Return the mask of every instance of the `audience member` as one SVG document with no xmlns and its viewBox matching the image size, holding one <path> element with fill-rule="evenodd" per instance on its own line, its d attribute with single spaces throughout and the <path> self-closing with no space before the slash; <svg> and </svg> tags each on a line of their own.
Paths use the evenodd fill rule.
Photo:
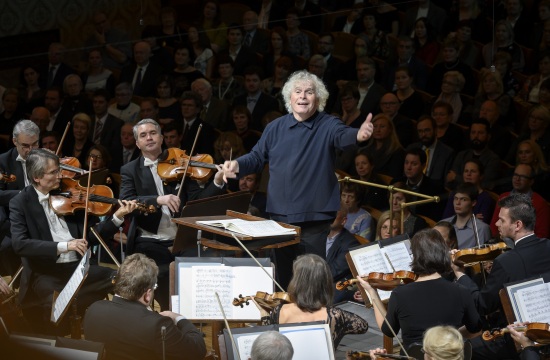
<svg viewBox="0 0 550 360">
<path fill-rule="evenodd" d="M 191 149 L 195 142 L 197 133 L 200 125 L 202 125 L 202 129 L 199 137 L 198 138 L 194 149 L 195 153 L 206 154 L 214 154 L 214 148 L 213 143 L 216 138 L 215 129 L 209 124 L 204 122 L 200 116 L 203 106 L 202 99 L 200 95 L 191 91 L 183 93 L 180 99 L 181 111 L 183 120 L 182 125 L 183 131 L 181 149 L 187 151 L 187 155 L 191 153 Z"/>
<path fill-rule="evenodd" d="M 193 66 L 202 73 L 202 75 L 208 79 L 211 79 L 213 75 L 215 59 L 214 56 L 213 48 L 207 35 L 203 29 L 197 26 L 190 26 L 187 31 L 191 51 L 191 58 L 193 61 Z"/>
<path fill-rule="evenodd" d="M 99 89 L 104 89 L 108 91 L 111 96 L 114 94 L 115 84 L 115 79 L 112 71 L 104 67 L 102 55 L 101 51 L 98 49 L 93 49 L 88 52 L 88 64 L 87 71 L 81 74 L 81 78 L 86 93 L 90 94 Z"/>
<path fill-rule="evenodd" d="M 155 98 L 157 105 L 158 112 L 157 116 L 159 124 L 162 126 L 174 121 L 181 122 L 181 113 L 179 103 L 174 93 L 175 91 L 175 86 L 172 77 L 165 75 L 159 77 L 156 83 L 156 93 L 157 97 Z M 144 117 L 142 113 L 141 118 L 155 118 L 151 116 Z M 143 100 L 140 106 L 141 108 L 143 105 Z"/>
<path fill-rule="evenodd" d="M 227 44 L 226 32 L 227 26 L 223 21 L 221 17 L 221 11 L 219 2 L 216 0 L 207 0 L 204 4 L 203 10 L 199 20 L 201 26 L 207 36 L 213 51 L 216 53 L 226 48 Z M 206 75 L 207 78 L 211 78 L 211 76 Z"/>
<path fill-rule="evenodd" d="M 123 68 L 120 75 L 120 82 L 126 82 L 132 84 L 133 91 L 133 95 L 145 97 L 154 96 L 155 92 L 155 84 L 158 78 L 164 72 L 161 66 L 154 62 L 150 61 L 151 55 L 151 49 L 150 44 L 144 41 L 135 43 L 133 51 L 134 59 L 135 64 L 128 65 Z"/>
<path fill-rule="evenodd" d="M 431 27 L 431 25 L 425 17 L 420 17 L 415 22 L 413 39 L 415 43 L 415 55 L 426 64 L 430 66 L 433 66 L 439 54 L 439 44 L 436 39 L 436 36 Z"/>
<path fill-rule="evenodd" d="M 408 66 L 401 66 L 396 69 L 394 77 L 395 79 L 395 93 L 400 103 L 399 113 L 410 119 L 417 120 L 424 112 L 424 102 L 422 96 L 413 88 L 414 76 Z"/>
<path fill-rule="evenodd" d="M 499 51 L 504 51 L 509 53 L 512 58 L 512 65 L 511 70 L 515 70 L 522 71 L 525 65 L 525 60 L 523 52 L 518 44 L 514 43 L 514 34 L 512 26 L 507 20 L 500 20 L 495 25 L 494 41 L 487 43 L 482 49 L 482 54 L 485 66 L 489 68 L 492 64 L 493 56 Z"/>
<path fill-rule="evenodd" d="M 115 117 L 120 119 L 125 122 L 133 124 L 137 122 L 139 118 L 140 107 L 132 101 L 132 97 L 133 89 L 131 83 L 123 82 L 116 86 L 115 91 L 115 101 L 113 104 L 109 105 L 108 112 Z"/>
<path fill-rule="evenodd" d="M 452 108 L 452 123 L 462 122 L 461 116 L 466 104 L 462 99 L 461 92 L 464 86 L 465 82 L 464 76 L 459 71 L 448 71 L 443 75 L 443 79 L 441 85 L 441 92 L 435 102 L 443 102 L 450 105 Z"/>
<path fill-rule="evenodd" d="M 347 219 L 344 227 L 352 234 L 361 236 L 369 241 L 373 241 L 372 233 L 373 223 L 372 216 L 364 209 L 359 206 L 363 203 L 364 193 L 360 185 L 353 183 L 346 183 L 341 186 L 340 196 L 341 200 L 341 209 L 345 210 Z"/>
<path fill-rule="evenodd" d="M 42 106 L 44 102 L 45 92 L 44 88 L 41 87 L 40 74 L 39 69 L 34 66 L 26 66 L 22 68 L 21 73 L 20 89 L 22 104 L 22 112 L 26 114 L 30 113 L 35 106 Z"/>
<path fill-rule="evenodd" d="M 244 79 L 241 77 L 233 77 L 234 67 L 234 62 L 230 56 L 217 56 L 217 70 L 220 77 L 212 80 L 213 96 L 230 104 L 232 103 L 235 97 L 241 95 L 245 92 L 244 87 Z"/>
<path fill-rule="evenodd" d="M 107 68 L 113 68 L 120 69 L 127 64 L 132 55 L 131 42 L 129 36 L 121 30 L 112 27 L 110 22 L 105 12 L 99 11 L 94 14 L 92 18 L 94 29 L 93 33 L 85 43 L 85 48 L 98 48 L 101 52 L 104 64 Z"/>
<path fill-rule="evenodd" d="M 290 8 L 287 12 L 286 19 L 286 33 L 288 40 L 288 51 L 295 56 L 298 56 L 306 60 L 311 56 L 311 51 L 309 39 L 307 35 L 300 30 L 301 20 L 298 14 L 298 9 L 294 8 Z"/>
<path fill-rule="evenodd" d="M 219 51 L 218 56 L 230 56 L 234 63 L 234 75 L 243 76 L 245 71 L 248 67 L 257 65 L 256 53 L 248 47 L 243 45 L 243 29 L 236 24 L 231 24 L 227 29 L 227 42 L 228 46 L 227 49 Z"/>
<path fill-rule="evenodd" d="M 405 207 L 401 208 L 401 204 L 413 201 L 413 197 L 401 191 L 395 191 L 392 195 L 390 205 L 390 209 L 393 213 L 393 217 L 397 219 L 401 219 L 400 229 L 399 233 L 406 234 L 411 238 L 419 231 L 428 227 L 427 223 L 422 217 L 418 216 L 412 211 L 410 207 Z M 402 182 L 398 182 L 391 185 L 401 189 L 406 189 L 407 185 Z"/>
<path fill-rule="evenodd" d="M 48 53 L 48 65 L 43 67 L 40 73 L 40 87 L 43 88 L 48 89 L 52 87 L 62 87 L 64 80 L 67 75 L 74 74 L 75 70 L 65 63 L 63 62 L 66 49 L 64 45 L 58 42 L 54 42 L 49 44 Z"/>
<path fill-rule="evenodd" d="M 387 38 L 387 33 L 381 30 L 378 26 L 378 15 L 375 9 L 366 9 L 363 13 L 362 17 L 363 31 L 357 35 L 366 42 L 367 55 L 370 57 L 374 57 L 386 60 L 389 56 L 390 50 Z"/>
<path fill-rule="evenodd" d="M 423 61 L 414 55 L 415 51 L 413 39 L 406 36 L 399 36 L 396 47 L 396 58 L 385 63 L 385 87 L 391 91 L 395 90 L 395 70 L 400 66 L 406 66 L 410 68 L 410 73 L 414 74 L 416 87 L 421 90 L 425 91 L 428 83 L 427 68 Z"/>
<path fill-rule="evenodd" d="M 258 131 L 250 129 L 250 125 L 252 120 L 252 116 L 250 112 L 246 106 L 242 105 L 238 105 L 233 108 L 232 113 L 232 118 L 236 133 L 241 139 L 246 152 L 250 152 L 256 144 L 261 136 L 261 133 Z"/>
<path fill-rule="evenodd" d="M 203 73 L 192 65 L 192 61 L 189 48 L 180 44 L 174 51 L 174 60 L 175 66 L 170 75 L 174 83 L 173 96 L 179 97 L 185 91 L 189 91 L 191 88 L 191 83 L 197 79 L 204 77 Z"/>
<path fill-rule="evenodd" d="M 192 91 L 200 95 L 202 102 L 202 109 L 200 114 L 201 120 L 211 125 L 215 129 L 219 131 L 223 131 L 229 128 L 228 120 L 229 118 L 229 107 L 227 103 L 213 96 L 213 91 L 211 83 L 207 80 L 202 78 L 194 81 L 191 85 Z"/>
<path fill-rule="evenodd" d="M 371 155 L 364 151 L 360 150 L 356 153 L 354 161 L 355 169 L 358 180 L 383 185 L 384 183 L 382 179 L 373 171 L 373 167 L 374 161 Z M 387 193 L 386 189 L 370 186 L 366 186 L 362 204 L 360 205 L 366 205 L 378 210 L 381 210 L 387 208 Z"/>
<path fill-rule="evenodd" d="M 437 101 L 432 107 L 432 116 L 436 123 L 436 135 L 437 139 L 458 152 L 465 148 L 465 135 L 462 129 L 453 123 L 453 115 L 454 111 L 452 106 L 448 103 L 441 101 Z"/>
<path fill-rule="evenodd" d="M 379 102 L 380 112 L 390 118 L 393 123 L 400 143 L 405 147 L 407 147 L 418 139 L 416 135 L 413 120 L 399 113 L 399 110 L 401 105 L 396 95 L 392 92 L 388 92 L 381 97 Z"/>
<path fill-rule="evenodd" d="M 256 53 L 263 54 L 267 53 L 269 44 L 269 38 L 270 32 L 264 29 L 258 28 L 258 14 L 254 11 L 250 10 L 244 12 L 242 18 L 243 40 L 242 44 L 253 52 Z"/>
<path fill-rule="evenodd" d="M 436 95 L 440 91 L 444 76 L 445 73 L 449 71 L 457 71 L 462 74 L 465 80 L 464 85 L 463 92 L 468 95 L 473 96 L 475 92 L 475 79 L 472 70 L 469 65 L 463 63 L 459 56 L 460 46 L 457 40 L 451 37 L 447 37 L 443 43 L 442 48 L 442 61 L 436 64 L 433 68 L 430 74 L 430 78 L 428 84 L 427 91 L 433 95 Z"/>
</svg>

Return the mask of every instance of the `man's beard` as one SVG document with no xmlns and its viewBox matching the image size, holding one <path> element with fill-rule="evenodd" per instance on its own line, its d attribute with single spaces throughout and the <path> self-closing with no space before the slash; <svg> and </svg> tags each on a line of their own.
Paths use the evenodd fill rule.
<svg viewBox="0 0 550 360">
<path fill-rule="evenodd" d="M 483 150 L 486 147 L 487 143 L 486 141 L 483 142 L 476 140 L 472 141 L 470 141 L 470 146 L 472 150 L 479 151 Z"/>
</svg>

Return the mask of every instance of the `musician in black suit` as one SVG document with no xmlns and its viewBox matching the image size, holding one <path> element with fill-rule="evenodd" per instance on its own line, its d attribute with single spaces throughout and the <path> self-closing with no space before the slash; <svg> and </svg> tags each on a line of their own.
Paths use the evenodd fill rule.
<svg viewBox="0 0 550 360">
<path fill-rule="evenodd" d="M 501 238 L 511 238 L 514 242 L 514 248 L 500 255 L 494 259 L 492 269 L 488 276 L 486 285 L 480 289 L 465 273 L 464 268 L 453 265 L 453 270 L 458 282 L 468 288 L 471 292 L 480 315 L 488 315 L 500 309 L 502 314 L 499 292 L 507 283 L 521 281 L 537 276 L 550 271 L 550 240 L 537 237 L 534 233 L 535 221 L 548 221 L 548 219 L 536 219 L 535 210 L 530 199 L 519 194 L 509 196 L 499 201 L 500 210 L 499 219 L 496 224 Z M 515 354 L 515 350 L 511 341 L 506 341 L 501 338 L 493 342 L 486 342 L 477 337 L 472 340 L 474 358 L 497 359 L 509 358 L 509 354 Z M 507 324 L 502 315 L 499 327 Z"/>
<path fill-rule="evenodd" d="M 145 97 L 155 97 L 155 85 L 158 79 L 163 73 L 162 67 L 156 63 L 150 61 L 151 53 L 150 45 L 147 42 L 141 41 L 134 44 L 134 59 L 135 63 L 124 67 L 121 72 L 119 83 L 127 82 L 133 85 L 133 95 Z"/>
<path fill-rule="evenodd" d="M 9 203 L 18 193 L 28 185 L 28 180 L 26 176 L 25 162 L 30 151 L 35 148 L 38 148 L 40 131 L 37 125 L 33 122 L 29 120 L 21 120 L 15 126 L 13 130 L 13 142 L 15 146 L 7 152 L 0 155 L 0 171 L 7 175 L 15 175 L 16 180 L 13 182 L 0 181 L 0 270 L 0 274 L 9 274 L 13 275 L 17 270 L 21 262 L 18 256 L 15 255 L 11 244 L 9 214 Z"/>
<path fill-rule="evenodd" d="M 187 201 L 217 195 L 224 192 L 223 174 L 219 170 L 215 175 L 214 180 L 202 185 L 196 181 L 188 179 L 184 182 L 180 196 L 177 197 L 180 181 L 163 182 L 159 176 L 157 170 L 158 160 L 162 152 L 163 138 L 159 124 L 151 119 L 144 119 L 134 126 L 134 135 L 137 147 L 142 151 L 142 156 L 121 167 L 121 199 L 135 199 L 148 205 L 153 205 L 159 209 L 156 213 L 145 215 L 137 215 L 133 217 L 128 233 L 127 253 L 141 252 L 152 258 L 160 266 L 159 285 L 160 289 L 157 293 L 157 299 L 163 309 L 168 309 L 168 265 L 175 257 L 169 249 L 173 244 L 175 238 L 177 227 L 175 223 L 171 222 L 171 213 L 179 214 L 182 207 Z"/>
<path fill-rule="evenodd" d="M 105 300 L 96 302 L 88 309 L 84 321 L 84 333 L 87 340 L 97 341 L 105 344 L 106 360 L 135 359 L 188 359 L 193 360 L 204 359 L 206 348 L 202 334 L 191 322 L 179 314 L 171 311 L 165 311 L 158 313 L 151 311 L 150 307 L 157 284 L 158 268 L 154 261 L 142 254 L 132 254 L 123 262 L 115 278 L 115 295 L 111 301 Z M 165 349 L 165 357 L 162 356 Z"/>
<path fill-rule="evenodd" d="M 342 209 L 337 212 L 336 217 L 330 227 L 330 231 L 327 236 L 326 245 L 326 260 L 330 267 L 334 283 L 345 279 L 349 279 L 353 277 L 345 256 L 349 252 L 350 248 L 360 245 L 353 234 L 350 233 L 344 226 L 347 220 L 347 211 Z M 354 291 L 350 291 L 346 289 L 341 291 L 336 290 L 334 296 L 334 303 L 352 299 Z"/>
<path fill-rule="evenodd" d="M 24 267 L 19 295 L 24 310 L 36 305 L 41 311 L 40 316 L 34 319 L 48 324 L 51 310 L 53 291 L 61 291 L 65 286 L 78 265 L 80 256 L 84 256 L 88 248 L 88 240 L 96 241 L 91 232 L 84 236 L 84 211 L 78 212 L 73 215 L 60 216 L 55 213 L 50 204 L 50 191 L 58 188 L 61 180 L 61 171 L 57 155 L 45 149 L 34 149 L 27 155 L 26 164 L 27 177 L 32 186 L 28 186 L 10 201 L 10 216 L 13 247 L 16 253 L 21 256 Z M 87 277 L 78 295 L 78 310 L 82 314 L 89 304 L 106 296 L 111 287 L 111 270 L 92 265 L 89 269 Z M 97 223 L 96 229 L 102 237 L 108 238 L 116 233 L 125 216 L 136 208 L 135 202 L 124 202 L 111 218 L 99 223 L 97 217 L 89 215 L 89 226 Z"/>
</svg>

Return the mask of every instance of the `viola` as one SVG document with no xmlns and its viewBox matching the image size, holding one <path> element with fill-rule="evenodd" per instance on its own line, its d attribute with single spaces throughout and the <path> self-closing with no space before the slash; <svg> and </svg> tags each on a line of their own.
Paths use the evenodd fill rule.
<svg viewBox="0 0 550 360">
<path fill-rule="evenodd" d="M 189 162 L 189 166 L 187 176 L 194 180 L 205 182 L 212 176 L 217 169 L 211 156 L 207 154 L 198 154 L 191 157 L 186 154 L 186 151 L 178 148 L 171 148 L 164 151 L 159 157 L 157 169 L 159 177 L 164 181 L 171 181 L 180 180 L 183 175 L 188 162 Z"/>
<path fill-rule="evenodd" d="M 388 291 L 392 290 L 401 285 L 416 281 L 417 277 L 415 273 L 408 271 L 404 270 L 400 270 L 393 273 L 387 273 L 373 272 L 361 278 L 370 284 L 374 288 L 382 290 Z M 336 289 L 341 291 L 350 286 L 351 286 L 359 281 L 356 279 L 351 279 L 342 281 L 336 283 Z"/>
<path fill-rule="evenodd" d="M 544 345 L 550 344 L 550 325 L 547 323 L 534 322 L 523 326 L 518 326 L 513 329 L 519 332 L 525 332 L 526 337 L 535 342 Z M 499 337 L 500 337 L 509 332 L 509 328 L 505 328 L 501 329 L 494 329 L 483 332 L 482 339 L 486 341 L 492 341 Z"/>
<path fill-rule="evenodd" d="M 465 266 L 480 262 L 487 261 L 492 261 L 499 255 L 507 249 L 507 245 L 502 242 L 494 244 L 485 244 L 478 247 L 464 249 L 460 250 L 453 255 L 453 263 L 464 263 Z"/>
<path fill-rule="evenodd" d="M 346 353 L 348 359 L 371 359 L 371 355 L 367 352 L 357 351 L 348 350 Z M 416 360 L 415 358 L 402 355 L 394 354 L 377 354 L 375 359 L 390 359 L 407 360 L 411 359 L 412 360 Z"/>
<path fill-rule="evenodd" d="M 55 213 L 62 216 L 72 214 L 77 210 L 85 209 L 86 205 L 86 200 L 88 193 L 86 187 L 80 185 L 78 181 L 68 178 L 61 179 L 61 185 L 59 190 L 50 192 L 50 197 L 49 201 L 51 206 Z M 98 216 L 103 216 L 107 214 L 111 211 L 113 205 L 117 205 L 119 200 L 114 198 L 112 190 L 108 186 L 102 185 L 95 185 L 90 187 L 89 192 L 89 196 L 88 211 L 92 214 Z M 137 203 L 137 210 L 146 214 L 156 212 L 156 208 L 152 205 L 148 206 L 142 203 Z"/>
<path fill-rule="evenodd" d="M 0 172 L 0 182 L 9 183 L 15 182 L 16 180 L 16 176 L 12 174 L 8 174 L 4 172 Z"/>
<path fill-rule="evenodd" d="M 235 306 L 240 306 L 241 308 L 245 305 L 249 305 L 249 302 L 252 298 L 260 306 L 269 312 L 273 310 L 276 306 L 281 304 L 290 303 L 291 301 L 289 294 L 286 292 L 276 292 L 272 294 L 266 293 L 267 292 L 258 291 L 255 296 L 244 296 L 240 293 L 237 299 L 235 297 L 232 303 Z"/>
<path fill-rule="evenodd" d="M 62 171 L 61 173 L 63 178 L 73 178 L 77 175 L 85 175 L 88 171 L 82 169 L 79 160 L 75 157 L 64 157 L 59 159 L 60 164 L 59 164 Z"/>
</svg>

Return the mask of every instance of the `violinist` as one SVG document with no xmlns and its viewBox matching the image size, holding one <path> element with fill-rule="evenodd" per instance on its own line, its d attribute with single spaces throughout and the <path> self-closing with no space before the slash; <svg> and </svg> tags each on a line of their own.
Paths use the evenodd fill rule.
<svg viewBox="0 0 550 360">
<path fill-rule="evenodd" d="M 36 124 L 30 120 L 20 120 L 14 127 L 12 140 L 15 146 L 7 152 L 0 155 L 0 170 L 8 175 L 12 174 L 16 176 L 16 182 L 0 182 L 0 232 L 2 234 L 0 249 L 0 273 L 14 275 L 21 263 L 19 257 L 15 255 L 11 244 L 9 214 L 9 204 L 12 198 L 14 197 L 29 184 L 26 174 L 25 162 L 30 151 L 38 147 L 40 130 Z"/>
<path fill-rule="evenodd" d="M 58 157 L 46 149 L 34 149 L 29 154 L 26 161 L 26 170 L 29 181 L 32 185 L 22 190 L 10 203 L 10 216 L 13 247 L 17 255 L 21 256 L 24 266 L 19 294 L 19 298 L 24 311 L 38 311 L 39 315 L 33 316 L 37 326 L 45 326 L 42 330 L 47 333 L 51 333 L 47 327 L 50 323 L 52 296 L 54 290 L 61 291 L 78 265 L 80 256 L 84 255 L 88 248 L 88 241 L 93 242 L 97 240 L 92 235 L 84 236 L 84 212 L 79 212 L 74 215 L 58 216 L 52 209 L 49 203 L 49 191 L 59 188 L 61 177 Z M 83 286 L 78 295 L 78 310 L 81 315 L 90 303 L 105 297 L 112 287 L 111 278 L 112 270 L 92 265 Z M 109 238 L 116 233 L 125 216 L 136 208 L 135 202 L 125 200 L 112 217 L 98 223 L 95 217 L 90 217 L 90 224 L 94 225 L 102 237 Z"/>
<path fill-rule="evenodd" d="M 502 254 L 494 259 L 492 269 L 488 276 L 486 285 L 479 289 L 474 281 L 467 276 L 464 268 L 453 264 L 453 269 L 458 283 L 467 287 L 475 301 L 479 314 L 483 316 L 501 310 L 500 328 L 507 324 L 500 301 L 499 292 L 507 283 L 521 281 L 550 271 L 550 240 L 537 237 L 534 232 L 536 218 L 535 211 L 530 199 L 520 194 L 513 194 L 498 201 L 499 213 L 496 225 L 501 238 L 509 238 L 513 240 L 515 245 L 513 249 Z M 474 358 L 478 356 L 487 359 L 501 359 L 506 358 L 515 351 L 513 344 L 509 339 L 501 338 L 491 342 L 482 341 L 479 336 L 471 340 L 474 354 Z M 542 219 L 538 221 L 548 221 L 548 219 Z"/>
<path fill-rule="evenodd" d="M 318 321 L 324 321 L 329 325 L 334 348 L 335 350 L 345 334 L 363 334 L 369 329 L 366 321 L 357 315 L 333 306 L 333 279 L 330 268 L 326 261 L 314 254 L 307 254 L 298 257 L 293 263 L 293 276 L 288 287 L 291 303 L 278 305 L 270 314 L 255 302 L 262 315 L 262 323 L 267 324 L 275 324 L 296 323 Z"/>
<path fill-rule="evenodd" d="M 168 265 L 175 258 L 170 250 L 176 235 L 177 225 L 171 221 L 171 213 L 179 213 L 187 201 L 221 194 L 225 192 L 222 172 L 218 172 L 211 181 L 201 187 L 197 181 L 186 179 L 179 198 L 177 194 L 179 189 L 180 181 L 164 182 L 159 177 L 157 169 L 158 159 L 162 152 L 163 138 L 159 124 L 151 119 L 144 119 L 137 123 L 133 129 L 135 141 L 142 154 L 139 158 L 128 163 L 121 168 L 121 184 L 120 199 L 126 199 L 137 200 L 148 205 L 153 205 L 162 209 L 153 214 L 146 215 L 137 215 L 133 217 L 128 234 L 127 252 L 130 254 L 136 252 L 143 253 L 155 260 L 160 269 L 159 278 L 159 288 L 156 294 L 156 298 L 162 309 L 167 309 L 169 296 L 168 281 Z"/>
<path fill-rule="evenodd" d="M 517 331 L 514 327 L 529 324 L 527 323 L 516 323 L 518 324 L 509 325 L 507 327 L 514 342 L 520 345 L 521 349 L 520 356 L 520 360 L 539 360 L 541 357 L 539 353 L 540 349 L 535 348 L 535 343 L 526 336 L 525 333 Z"/>
<path fill-rule="evenodd" d="M 357 278 L 369 295 L 371 302 L 375 303 L 374 310 L 377 323 L 384 334 L 393 338 L 392 330 L 384 320 L 385 318 L 395 333 L 402 330 L 402 337 L 405 348 L 416 342 L 421 342 L 424 331 L 436 325 L 448 325 L 458 328 L 464 325 L 468 333 L 474 333 L 480 330 L 481 323 L 472 298 L 467 290 L 462 287 L 443 278 L 442 274 L 450 271 L 451 262 L 448 247 L 441 235 L 434 229 L 425 229 L 418 232 L 411 240 L 411 247 L 413 259 L 411 269 L 418 277 L 416 281 L 396 288 L 392 291 L 389 301 L 387 311 L 381 301 L 377 291 L 360 277 Z"/>
</svg>

